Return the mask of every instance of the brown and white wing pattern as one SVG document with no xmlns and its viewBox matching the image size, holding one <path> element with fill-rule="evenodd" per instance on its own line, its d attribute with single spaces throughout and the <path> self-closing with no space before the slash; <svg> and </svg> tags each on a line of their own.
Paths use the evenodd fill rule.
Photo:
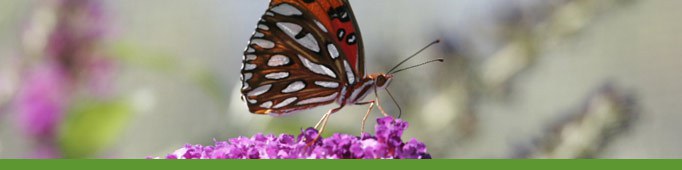
<svg viewBox="0 0 682 170">
<path fill-rule="evenodd" d="M 288 1 L 273 1 L 257 25 L 256 30 L 249 42 L 244 54 L 241 76 L 242 84 L 242 94 L 251 112 L 258 114 L 269 114 L 280 115 L 331 103 L 344 94 L 346 85 L 355 83 L 359 77 L 350 69 L 346 55 L 341 49 L 335 35 L 328 33 L 333 27 L 322 22 L 329 23 L 332 18 L 327 15 L 320 16 L 312 13 L 310 7 L 315 7 L 305 0 L 295 1 Z"/>
</svg>

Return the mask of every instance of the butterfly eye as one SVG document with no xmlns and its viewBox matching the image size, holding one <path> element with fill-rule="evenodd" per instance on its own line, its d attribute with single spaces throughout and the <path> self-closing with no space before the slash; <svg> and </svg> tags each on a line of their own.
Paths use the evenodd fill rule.
<svg viewBox="0 0 682 170">
<path fill-rule="evenodd" d="M 376 86 L 379 87 L 383 87 L 385 86 L 387 82 L 387 78 L 383 75 L 379 75 L 378 77 L 377 75 L 376 82 Z"/>
</svg>

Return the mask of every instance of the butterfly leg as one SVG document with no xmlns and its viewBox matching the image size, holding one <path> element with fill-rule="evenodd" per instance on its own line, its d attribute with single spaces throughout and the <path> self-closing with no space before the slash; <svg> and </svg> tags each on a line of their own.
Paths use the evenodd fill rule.
<svg viewBox="0 0 682 170">
<path fill-rule="evenodd" d="M 366 113 L 363 118 L 361 128 L 361 132 L 364 132 L 365 127 L 366 123 L 367 118 L 368 120 L 369 115 L 372 110 L 374 106 L 375 105 L 379 106 L 378 104 L 378 100 L 370 100 L 372 101 L 356 103 L 356 105 L 363 105 L 370 104 L 370 105 Z M 379 108 L 386 117 L 387 115 L 383 110 L 383 108 L 379 107 Z"/>
<path fill-rule="evenodd" d="M 322 135 L 326 126 L 328 120 L 331 115 L 332 114 L 340 110 L 343 106 L 341 106 L 339 107 L 334 109 L 330 109 L 327 113 L 324 114 L 320 121 L 315 125 L 315 129 L 319 129 L 317 137 L 315 139 L 308 143 L 306 144 L 309 146 L 313 145 Z"/>
<path fill-rule="evenodd" d="M 315 143 L 322 135 L 325 129 L 327 122 L 332 114 L 338 112 L 342 107 L 343 109 L 343 105 L 339 107 L 334 109 L 330 109 L 327 113 L 325 113 L 319 122 L 315 125 L 315 129 L 318 129 L 318 135 L 314 140 L 307 144 L 310 145 L 311 145 Z"/>
<path fill-rule="evenodd" d="M 367 111 L 362 120 L 361 129 L 361 133 L 364 133 L 365 125 L 366 125 L 366 121 L 368 118 L 370 113 L 373 108 L 375 103 L 374 102 L 373 100 L 370 104 L 370 105 Z"/>
<path fill-rule="evenodd" d="M 375 101 L 377 106 L 383 115 L 387 117 L 389 116 L 385 111 L 381 105 L 380 99 L 377 92 L 377 88 L 375 86 L 374 94 L 375 92 Z"/>
<path fill-rule="evenodd" d="M 320 120 L 318 121 L 314 127 L 315 129 L 319 129 L 323 122 L 328 118 L 330 114 L 324 114 Z"/>
</svg>

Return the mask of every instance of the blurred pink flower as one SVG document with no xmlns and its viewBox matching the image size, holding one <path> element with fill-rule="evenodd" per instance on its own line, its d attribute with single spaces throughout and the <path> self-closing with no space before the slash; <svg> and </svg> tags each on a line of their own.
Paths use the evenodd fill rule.
<svg viewBox="0 0 682 170">
<path fill-rule="evenodd" d="M 20 91 L 14 102 L 20 128 L 36 143 L 33 158 L 55 158 L 61 156 L 57 143 L 57 133 L 70 104 L 73 92 L 81 87 L 94 97 L 106 97 L 110 88 L 112 75 L 114 71 L 114 62 L 104 56 L 98 46 L 108 29 L 106 16 L 103 9 L 102 0 L 53 0 L 42 3 L 52 9 L 55 20 L 54 25 L 48 24 L 35 24 L 34 27 L 47 26 L 48 35 L 44 37 L 46 44 L 35 49 L 42 58 L 28 70 L 23 78 Z M 42 37 L 40 36 L 31 36 L 31 25 L 26 30 L 26 37 Z M 43 20 L 35 20 L 39 22 Z"/>
<path fill-rule="evenodd" d="M 77 68 L 82 67 L 89 59 L 93 57 L 93 50 L 97 43 L 104 36 L 107 31 L 106 17 L 103 12 L 102 5 L 99 0 L 57 0 L 56 6 L 57 10 L 56 13 L 58 20 L 52 31 L 48 39 L 48 43 L 46 48 L 47 56 L 61 62 L 68 68 L 74 67 Z"/>
<path fill-rule="evenodd" d="M 37 66 L 34 70 L 29 71 L 24 79 L 23 85 L 20 90 L 15 102 L 19 120 L 20 126 L 25 132 L 29 136 L 34 138 L 41 142 L 53 142 L 56 134 L 56 130 L 63 117 L 65 105 L 68 99 L 69 83 L 69 79 L 62 68 L 52 62 L 47 62 Z"/>
</svg>

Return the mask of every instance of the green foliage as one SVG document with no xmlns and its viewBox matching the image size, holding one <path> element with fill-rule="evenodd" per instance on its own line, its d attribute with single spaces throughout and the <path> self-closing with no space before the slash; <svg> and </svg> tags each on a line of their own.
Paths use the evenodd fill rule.
<svg viewBox="0 0 682 170">
<path fill-rule="evenodd" d="M 62 150 L 65 158 L 81 158 L 90 157 L 114 143 L 120 135 L 122 131 L 129 121 L 132 114 L 132 109 L 129 103 L 122 101 L 104 102 L 90 101 L 88 102 L 81 102 L 70 109 L 69 116 L 60 132 L 59 138 Z"/>
</svg>

